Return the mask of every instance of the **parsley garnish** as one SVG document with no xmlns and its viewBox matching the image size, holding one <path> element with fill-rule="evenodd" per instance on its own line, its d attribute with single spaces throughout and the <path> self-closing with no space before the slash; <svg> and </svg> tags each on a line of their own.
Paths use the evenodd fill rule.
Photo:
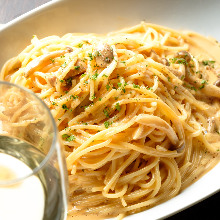
<svg viewBox="0 0 220 220">
<path fill-rule="evenodd" d="M 104 109 L 103 111 L 106 117 L 109 118 L 109 114 L 107 109 Z"/>
<path fill-rule="evenodd" d="M 201 83 L 201 87 L 200 85 L 199 89 L 203 89 L 205 86 L 206 83 L 207 85 L 207 81 L 206 80 L 202 80 Z"/>
<path fill-rule="evenodd" d="M 140 86 L 133 83 L 133 88 L 139 88 L 140 90 Z"/>
<path fill-rule="evenodd" d="M 106 86 L 107 92 L 109 90 L 110 86 L 108 83 Z"/>
<path fill-rule="evenodd" d="M 83 46 L 82 42 L 81 44 L 80 42 L 77 46 L 80 48 Z"/>
<path fill-rule="evenodd" d="M 108 121 L 105 121 L 104 124 L 105 128 L 108 128 L 110 124 Z"/>
<path fill-rule="evenodd" d="M 171 63 L 175 63 L 179 64 L 188 65 L 188 62 L 183 58 L 179 58 L 175 57 L 171 59 L 170 58 Z"/>
<path fill-rule="evenodd" d="M 66 104 L 63 104 L 62 107 L 63 109 L 68 110 L 68 108 Z"/>
<path fill-rule="evenodd" d="M 118 87 L 121 87 L 122 85 L 122 83 L 117 83 Z"/>
<path fill-rule="evenodd" d="M 96 97 L 95 96 L 95 95 L 96 94 L 92 95 L 91 99 L 92 98 L 93 101 Z"/>
<path fill-rule="evenodd" d="M 98 75 L 97 71 L 93 76 L 92 74 L 92 79 L 95 80 L 97 79 Z"/>
<path fill-rule="evenodd" d="M 62 138 L 69 142 L 75 140 L 75 136 L 73 135 L 64 134 L 63 133 Z"/>
<path fill-rule="evenodd" d="M 71 94 L 70 99 L 73 98 L 73 99 L 80 98 L 76 95 L 72 95 Z"/>
<path fill-rule="evenodd" d="M 51 62 L 54 63 L 55 63 L 55 59 L 50 58 Z"/>
<path fill-rule="evenodd" d="M 79 66 L 74 66 L 74 69 L 77 70 L 81 67 Z"/>
<path fill-rule="evenodd" d="M 181 77 L 181 80 L 184 80 L 185 78 L 185 76 L 183 74 Z"/>
<path fill-rule="evenodd" d="M 208 60 L 203 60 L 202 63 L 204 66 L 211 65 L 209 64 L 214 64 L 215 62 L 216 61 Z"/>
<path fill-rule="evenodd" d="M 88 55 L 90 59 L 90 61 L 93 60 L 93 56 L 92 53 L 88 53 Z"/>
<path fill-rule="evenodd" d="M 119 112 L 121 109 L 121 108 L 119 104 L 120 103 L 116 103 L 115 109 L 116 108 Z"/>
</svg>

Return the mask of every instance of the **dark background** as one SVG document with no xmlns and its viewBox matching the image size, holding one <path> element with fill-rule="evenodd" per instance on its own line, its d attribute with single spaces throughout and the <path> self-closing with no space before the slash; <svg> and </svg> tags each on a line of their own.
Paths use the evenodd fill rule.
<svg viewBox="0 0 220 220">
<path fill-rule="evenodd" d="M 169 220 L 179 220 L 183 219 L 186 220 L 195 219 L 195 220 L 199 219 L 203 219 L 216 220 L 220 219 L 220 193 L 218 193 L 213 196 L 203 201 L 198 204 L 191 207 L 179 213 L 168 218 L 166 219 Z M 0 23 L 4 24 L 21 15 L 26 12 L 31 10 L 41 5 L 50 1 L 51 0 L 0 0 Z M 219 183 L 220 185 L 220 181 L 219 179 Z"/>
</svg>

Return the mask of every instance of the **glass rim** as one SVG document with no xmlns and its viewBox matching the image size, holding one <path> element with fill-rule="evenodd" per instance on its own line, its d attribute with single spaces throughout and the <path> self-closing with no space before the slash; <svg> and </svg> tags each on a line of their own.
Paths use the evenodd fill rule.
<svg viewBox="0 0 220 220">
<path fill-rule="evenodd" d="M 57 148 L 56 145 L 58 138 L 57 134 L 58 136 L 57 127 L 55 121 L 50 110 L 47 106 L 43 101 L 43 100 L 38 97 L 35 93 L 28 89 L 22 86 L 12 83 L 5 81 L 0 80 L 0 85 L 4 85 L 13 87 L 17 87 L 17 88 L 22 90 L 30 94 L 39 101 L 46 110 L 47 114 L 48 112 L 49 117 L 52 122 L 52 125 L 54 133 L 52 141 L 50 148 L 48 152 L 44 158 L 39 164 L 38 166 L 33 169 L 31 173 L 18 178 L 16 178 L 9 180 L 0 180 L 0 187 L 2 186 L 4 187 L 8 185 L 14 185 L 19 183 L 30 177 L 35 175 L 37 173 L 46 165 L 48 161 L 51 157 Z"/>
</svg>

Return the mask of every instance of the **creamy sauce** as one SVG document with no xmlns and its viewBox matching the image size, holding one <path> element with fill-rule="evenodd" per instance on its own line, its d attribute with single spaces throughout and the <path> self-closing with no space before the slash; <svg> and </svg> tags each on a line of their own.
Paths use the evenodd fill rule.
<svg viewBox="0 0 220 220">
<path fill-rule="evenodd" d="M 104 218 L 94 215 L 87 215 L 89 216 L 81 215 L 68 215 L 67 220 L 104 220 Z"/>
<path fill-rule="evenodd" d="M 45 198 L 44 193 L 43 187 L 38 177 L 32 176 L 21 182 L 22 183 L 7 186 L 5 185 L 0 186 L 0 220 L 13 220 L 17 219 L 28 220 L 43 220 Z M 18 178 L 31 173 L 31 169 L 25 164 L 19 160 L 9 155 L 0 152 L 0 181 L 13 179 L 16 177 Z"/>
<path fill-rule="evenodd" d="M 190 49 L 189 50 L 192 54 L 197 55 L 199 56 L 200 60 L 209 60 L 211 57 L 214 62 L 215 60 L 215 67 L 214 69 L 210 68 L 207 66 L 201 66 L 206 74 L 207 79 L 212 85 L 218 78 L 218 70 L 220 75 L 220 43 L 219 43 L 214 39 L 202 36 L 196 33 L 190 33 L 189 35 L 191 38 L 193 42 L 194 43 L 190 45 Z"/>
<path fill-rule="evenodd" d="M 207 73 L 205 74 L 207 75 L 203 74 L 203 79 L 204 78 L 210 83 L 208 84 L 212 84 L 219 78 L 218 75 L 218 71 L 217 73 L 218 69 L 220 75 L 220 45 L 216 40 L 211 38 L 207 38 L 196 33 L 190 33 L 189 36 L 190 36 L 192 41 L 190 44 L 189 52 L 194 55 L 199 55 L 198 60 L 210 60 L 211 57 L 215 63 L 215 68 L 210 68 L 210 69 L 206 66 L 200 66 L 200 69 L 202 69 L 202 72 Z M 92 215 L 70 215 L 72 214 L 68 215 L 67 220 L 103 220 L 104 218 L 98 216 Z M 204 167 L 204 173 L 203 173 L 199 176 L 195 177 L 194 182 L 200 178 L 206 173 L 212 169 L 216 164 L 216 162 L 220 156 L 215 157 L 217 156 L 215 155 L 210 157 L 209 161 L 210 159 L 209 167 Z M 214 133 L 208 133 L 207 139 L 209 139 L 211 143 L 214 142 L 220 141 L 220 137 L 218 134 Z M 205 101 L 207 101 L 205 97 L 207 96 L 202 96 L 205 98 L 201 98 Z M 217 112 L 213 112 L 214 115 Z"/>
<path fill-rule="evenodd" d="M 105 219 L 99 216 L 90 214 L 88 215 L 84 215 L 79 213 L 79 214 L 77 213 L 71 214 L 71 210 L 73 211 L 74 208 L 73 207 L 70 203 L 68 208 L 69 212 L 69 213 L 67 217 L 67 220 L 103 220 Z"/>
</svg>

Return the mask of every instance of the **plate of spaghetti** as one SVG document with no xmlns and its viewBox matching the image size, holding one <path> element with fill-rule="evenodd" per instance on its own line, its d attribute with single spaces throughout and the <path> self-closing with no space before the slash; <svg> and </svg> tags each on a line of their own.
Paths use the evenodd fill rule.
<svg viewBox="0 0 220 220">
<path fill-rule="evenodd" d="M 73 21 L 79 19 L 79 14 L 71 9 L 85 7 L 85 12 L 96 6 L 84 7 L 89 1 L 78 3 L 71 1 L 55 1 L 14 21 L 0 33 L 1 47 L 4 52 L 7 48 L 3 44 L 12 42 L 12 38 L 7 38 L 12 31 L 24 30 L 28 26 L 28 33 L 23 33 L 24 39 L 13 43 L 14 51 L 9 50 L 2 60 L 0 79 L 21 85 L 35 92 L 49 107 L 55 119 L 64 145 L 69 181 L 69 219 L 79 219 L 86 216 L 91 219 L 105 219 L 117 217 L 117 219 L 155 219 L 164 218 L 219 191 L 220 127 L 220 44 L 215 38 L 220 39 L 216 32 L 207 27 L 199 31 L 200 25 L 189 18 L 185 18 L 185 24 L 177 25 L 184 15 L 176 15 L 176 21 L 172 23 L 172 15 L 167 16 L 167 25 L 161 13 L 159 21 L 156 16 L 164 8 L 171 12 L 169 0 L 166 4 L 161 1 L 146 1 L 151 18 L 140 8 L 147 5 L 142 0 L 136 10 L 141 13 L 127 16 L 134 3 L 128 1 L 128 9 L 120 13 L 120 9 L 125 1 L 120 2 L 114 16 L 108 17 L 113 6 L 108 3 L 99 6 L 105 10 L 101 14 L 90 13 L 95 16 L 87 24 L 83 18 L 77 25 Z M 105 23 L 98 18 L 105 13 L 111 25 L 103 31 L 95 31 Z M 45 30 L 45 27 L 40 27 L 43 21 L 48 26 L 48 19 L 53 17 L 57 26 Z M 196 16 L 200 14 L 201 7 L 195 11 Z M 150 14 L 150 8 L 155 10 L 156 15 Z M 210 32 L 214 38 L 203 36 Z M 65 14 L 64 21 L 60 21 L 60 16 Z M 90 24 L 97 20 L 96 26 Z M 61 13 L 54 18 L 57 11 Z M 188 6 L 191 1 L 185 1 Z M 122 20 L 119 26 L 118 19 Z M 217 0 L 214 5 L 219 5 Z M 62 22 L 67 22 L 65 27 Z M 162 5 L 160 10 L 158 4 Z"/>
</svg>

